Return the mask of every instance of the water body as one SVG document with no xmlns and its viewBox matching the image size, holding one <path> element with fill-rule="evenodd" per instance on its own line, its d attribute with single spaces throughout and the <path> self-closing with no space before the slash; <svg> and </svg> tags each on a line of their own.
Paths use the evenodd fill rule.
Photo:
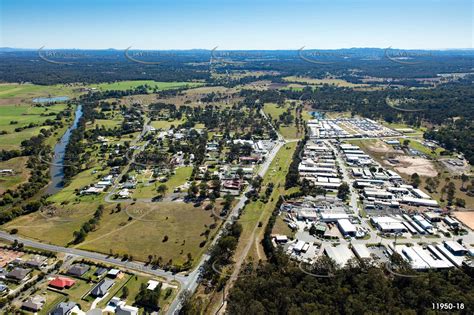
<svg viewBox="0 0 474 315">
<path fill-rule="evenodd" d="M 72 126 L 69 127 L 60 140 L 54 147 L 54 154 L 52 162 L 51 160 L 50 175 L 51 182 L 46 190 L 46 194 L 53 194 L 57 192 L 63 188 L 64 170 L 64 159 L 66 147 L 69 142 L 72 131 L 77 128 L 78 123 L 83 114 L 82 109 L 82 105 L 78 105 L 76 109 L 75 116 Z"/>
<path fill-rule="evenodd" d="M 313 118 L 318 119 L 324 119 L 325 117 L 325 113 L 323 113 L 316 111 L 311 111 L 313 112 L 309 112 L 309 113 Z"/>
<path fill-rule="evenodd" d="M 33 101 L 33 102 L 38 103 L 44 103 L 57 102 L 61 102 L 66 101 L 70 99 L 68 96 L 57 96 L 59 97 L 54 97 L 46 98 L 42 97 L 38 98 L 34 98 Z"/>
</svg>

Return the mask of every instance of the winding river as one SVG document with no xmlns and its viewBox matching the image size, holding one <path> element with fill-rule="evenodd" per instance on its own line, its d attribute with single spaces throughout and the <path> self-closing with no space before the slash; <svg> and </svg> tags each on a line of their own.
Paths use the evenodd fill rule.
<svg viewBox="0 0 474 315">
<path fill-rule="evenodd" d="M 78 105 L 76 109 L 73 124 L 67 130 L 61 138 L 59 142 L 55 145 L 54 150 L 53 160 L 51 161 L 50 174 L 51 181 L 46 190 L 45 194 L 53 194 L 57 192 L 63 188 L 64 170 L 64 159 L 66 147 L 69 142 L 72 131 L 77 128 L 78 123 L 83 114 L 82 109 L 82 105 Z"/>
</svg>

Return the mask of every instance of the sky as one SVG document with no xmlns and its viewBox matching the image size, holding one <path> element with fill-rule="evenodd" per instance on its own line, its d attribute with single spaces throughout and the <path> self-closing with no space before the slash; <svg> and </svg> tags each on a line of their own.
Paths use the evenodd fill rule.
<svg viewBox="0 0 474 315">
<path fill-rule="evenodd" d="M 364 47 L 423 49 L 473 48 L 473 0 L 253 0 L 69 0 L 0 0 L 0 47 L 27 48 L 38 48 L 44 46 L 49 49 L 56 48 L 105 49 L 109 48 L 124 49 L 131 46 L 135 49 L 211 49 L 217 45 L 219 50 L 278 49 L 298 49 L 304 46 L 308 49 L 327 49 Z"/>
</svg>

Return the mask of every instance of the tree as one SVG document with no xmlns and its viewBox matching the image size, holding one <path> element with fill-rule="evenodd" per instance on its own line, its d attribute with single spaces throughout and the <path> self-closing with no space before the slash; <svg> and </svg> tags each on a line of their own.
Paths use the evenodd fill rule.
<svg viewBox="0 0 474 315">
<path fill-rule="evenodd" d="M 463 173 L 461 176 L 461 183 L 462 181 L 461 187 L 461 191 L 464 191 L 465 189 L 464 184 L 465 186 L 465 183 L 469 180 L 469 176 Z"/>
<path fill-rule="evenodd" d="M 346 200 L 350 193 L 350 189 L 349 185 L 345 182 L 343 182 L 338 188 L 337 197 L 345 201 Z"/>
<path fill-rule="evenodd" d="M 413 173 L 411 176 L 411 183 L 415 188 L 419 188 L 417 187 L 419 186 L 421 182 L 421 178 L 420 177 L 417 173 Z"/>
<path fill-rule="evenodd" d="M 126 299 L 127 298 L 129 294 L 129 290 L 127 286 L 124 286 L 122 289 L 122 296 L 120 296 L 124 299 Z"/>
<path fill-rule="evenodd" d="M 162 196 L 164 196 L 166 193 L 168 189 L 167 185 L 166 184 L 162 184 L 157 187 L 157 192 Z"/>
</svg>

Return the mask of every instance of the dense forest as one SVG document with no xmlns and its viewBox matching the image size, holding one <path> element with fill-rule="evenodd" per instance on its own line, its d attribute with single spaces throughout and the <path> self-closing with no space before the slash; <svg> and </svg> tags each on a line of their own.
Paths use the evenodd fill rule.
<svg viewBox="0 0 474 315">
<path fill-rule="evenodd" d="M 427 273 L 421 277 L 413 278 L 405 278 L 392 276 L 383 268 L 372 268 L 364 269 L 357 265 L 340 270 L 329 278 L 317 278 L 304 273 L 293 263 L 280 256 L 277 263 L 271 263 L 260 265 L 255 268 L 246 268 L 247 275 L 238 279 L 229 296 L 228 314 L 425 314 L 436 313 L 432 304 L 445 302 L 456 303 L 463 303 L 463 309 L 452 310 L 461 314 L 471 314 L 474 309 L 474 289 L 472 285 L 473 277 L 460 270 L 436 271 Z"/>
<path fill-rule="evenodd" d="M 369 77 L 394 78 L 408 79 L 434 77 L 441 73 L 464 72 L 471 72 L 474 53 L 470 50 L 432 51 L 426 52 L 410 51 L 416 58 L 416 64 L 406 65 L 395 62 L 387 58 L 385 49 L 369 48 L 353 48 L 328 51 L 306 50 L 302 52 L 295 50 L 257 51 L 231 51 L 191 50 L 162 52 L 156 51 L 141 52 L 139 60 L 157 64 L 147 64 L 135 62 L 125 56 L 125 50 L 53 50 L 49 51 L 0 49 L 2 60 L 0 67 L 0 81 L 9 82 L 30 82 L 38 84 L 56 84 L 81 82 L 92 83 L 127 80 L 187 81 L 201 79 L 212 83 L 211 71 L 220 72 L 224 66 L 225 70 L 236 70 L 275 71 L 283 75 L 298 75 L 314 77 L 323 77 L 330 73 L 354 83 L 360 83 Z M 418 86 L 423 84 L 413 80 L 406 80 L 402 85 Z M 242 78 L 234 83 L 244 83 L 252 79 Z M 210 69 L 210 60 L 216 69 Z M 46 62 L 45 59 L 50 60 L 57 63 Z M 312 59 L 315 63 L 306 61 Z M 398 53 L 394 50 L 391 54 Z"/>
</svg>

